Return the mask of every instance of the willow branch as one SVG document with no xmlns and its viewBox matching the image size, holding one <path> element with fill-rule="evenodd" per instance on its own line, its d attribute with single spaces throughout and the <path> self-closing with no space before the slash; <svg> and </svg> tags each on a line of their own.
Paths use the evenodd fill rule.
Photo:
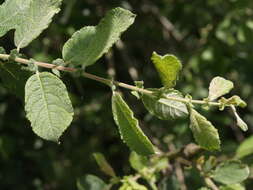
<svg viewBox="0 0 253 190">
<path fill-rule="evenodd" d="M 104 78 L 85 72 L 83 72 L 83 76 L 90 79 L 109 85 L 113 84 L 120 87 L 145 94 L 149 95 L 153 95 L 153 92 L 149 90 L 145 89 L 139 88 L 135 86 L 120 82 L 116 81 L 113 81 L 109 79 Z M 67 67 L 62 66 L 58 66 L 53 64 L 42 62 L 37 61 L 33 61 L 31 62 L 30 60 L 18 57 L 17 57 L 13 60 L 16 62 L 23 64 L 28 65 L 32 63 L 38 66 L 51 69 L 56 69 L 62 71 L 70 72 L 74 72 L 78 71 L 78 69 Z M 185 103 L 201 104 L 202 105 L 206 104 L 207 102 L 202 100 L 191 100 L 187 98 L 173 97 L 166 96 L 165 98 L 169 100 L 174 101 Z M 11 55 L 5 54 L 0 54 L 0 59 L 5 60 L 9 60 L 10 56 Z M 209 102 L 208 101 L 208 105 L 213 106 L 219 106 L 222 104 L 218 102 Z"/>
</svg>

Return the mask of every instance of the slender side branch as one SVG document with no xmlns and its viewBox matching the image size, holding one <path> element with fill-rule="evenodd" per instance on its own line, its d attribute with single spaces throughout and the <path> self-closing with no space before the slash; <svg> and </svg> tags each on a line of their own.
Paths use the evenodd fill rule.
<svg viewBox="0 0 253 190">
<path fill-rule="evenodd" d="M 107 85 L 109 85 L 112 83 L 117 86 L 131 90 L 146 94 L 151 95 L 153 94 L 153 92 L 149 90 L 136 87 L 136 86 L 131 85 L 116 81 L 112 81 L 109 79 L 107 79 L 85 72 L 83 74 L 84 77 L 103 83 Z M 78 69 L 67 67 L 54 65 L 54 64 L 47 63 L 43 62 L 35 61 L 32 63 L 38 66 L 51 69 L 56 69 L 61 71 L 72 72 L 76 72 Z M 187 98 L 170 97 L 166 97 L 166 99 L 170 100 L 175 101 L 186 103 L 201 104 L 206 104 L 206 101 L 200 100 L 190 100 Z M 17 56 L 14 60 L 19 63 L 28 65 L 29 64 L 32 62 L 30 60 L 18 57 Z M 0 54 L 0 59 L 4 60 L 8 60 L 10 56 L 11 55 L 5 54 Z M 212 106 L 219 106 L 222 105 L 218 102 L 209 102 L 208 104 Z"/>
<path fill-rule="evenodd" d="M 205 182 L 207 186 L 213 190 L 219 190 L 219 189 L 209 177 L 205 177 Z"/>
</svg>

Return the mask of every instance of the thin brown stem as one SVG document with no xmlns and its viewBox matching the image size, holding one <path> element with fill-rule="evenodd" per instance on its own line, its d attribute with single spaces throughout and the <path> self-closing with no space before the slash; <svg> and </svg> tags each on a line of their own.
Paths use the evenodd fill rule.
<svg viewBox="0 0 253 190">
<path fill-rule="evenodd" d="M 153 92 L 149 90 L 136 87 L 136 86 L 131 85 L 116 81 L 111 81 L 113 80 L 103 78 L 86 72 L 84 72 L 83 75 L 84 77 L 103 83 L 110 86 L 111 84 L 134 91 L 136 91 L 144 94 L 151 95 L 153 94 Z M 30 60 L 18 57 L 17 56 L 14 60 L 14 61 L 19 63 L 28 65 L 28 64 L 32 63 L 38 66 L 51 69 L 56 69 L 61 71 L 72 72 L 76 72 L 78 69 L 67 67 L 62 66 L 58 66 L 53 64 L 43 62 L 35 61 L 31 62 Z M 200 100 L 191 100 L 187 98 L 184 98 L 167 96 L 163 98 L 165 98 L 169 100 L 176 101 L 184 103 L 190 103 L 203 105 L 206 104 L 206 101 Z M 10 55 L 6 54 L 0 54 L 0 59 L 4 60 L 8 60 L 10 57 Z M 211 106 L 219 106 L 222 105 L 218 102 L 209 102 L 207 103 Z"/>
</svg>

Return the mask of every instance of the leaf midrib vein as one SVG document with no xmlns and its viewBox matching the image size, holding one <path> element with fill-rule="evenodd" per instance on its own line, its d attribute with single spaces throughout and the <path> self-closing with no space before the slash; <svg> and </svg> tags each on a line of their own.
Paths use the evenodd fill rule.
<svg viewBox="0 0 253 190">
<path fill-rule="evenodd" d="M 52 131 L 53 129 L 51 118 L 49 112 L 48 103 L 44 92 L 44 88 L 40 77 L 40 73 L 37 72 L 37 74 L 36 72 L 37 78 L 39 82 L 42 93 L 42 94 L 44 105 L 46 108 L 47 115 L 49 120 L 49 123 L 50 125 Z"/>
</svg>

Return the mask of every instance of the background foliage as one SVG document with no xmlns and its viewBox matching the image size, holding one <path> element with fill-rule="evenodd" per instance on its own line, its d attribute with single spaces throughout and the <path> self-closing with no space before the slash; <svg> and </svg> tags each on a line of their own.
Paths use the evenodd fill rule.
<svg viewBox="0 0 253 190">
<path fill-rule="evenodd" d="M 96 25 L 108 10 L 118 6 L 129 9 L 137 15 L 135 22 L 122 37 L 120 42 L 105 56 L 96 64 L 88 68 L 88 72 L 101 76 L 114 75 L 117 80 L 132 84 L 134 80 L 145 80 L 145 87 L 162 87 L 159 78 L 150 60 L 153 50 L 160 54 L 171 53 L 180 58 L 183 64 L 183 70 L 177 87 L 185 93 L 190 93 L 195 98 L 202 98 L 207 96 L 208 84 L 213 77 L 218 75 L 233 81 L 235 86 L 233 93 L 238 94 L 248 103 L 248 107 L 239 112 L 249 126 L 248 132 L 244 133 L 235 127 L 236 123 L 230 115 L 214 110 L 205 114 L 219 130 L 222 142 L 221 149 L 228 155 L 222 159 L 232 158 L 238 146 L 243 140 L 251 136 L 253 132 L 253 121 L 252 117 L 253 107 L 253 77 L 252 72 L 253 52 L 253 2 L 249 0 L 209 0 L 205 1 L 163 0 L 156 1 L 142 0 L 115 1 L 109 0 L 65 0 L 62 6 L 62 11 L 55 17 L 49 28 L 26 48 L 22 51 L 27 55 L 41 61 L 51 61 L 61 56 L 61 50 L 63 45 L 75 31 L 86 25 Z M 85 78 L 74 78 L 69 74 L 64 74 L 63 77 L 75 109 L 75 116 L 71 126 L 63 135 L 60 145 L 45 141 L 34 135 L 23 111 L 23 101 L 7 92 L 3 85 L 0 85 L 0 184 L 1 189 L 13 189 L 17 187 L 21 189 L 76 189 L 76 178 L 88 173 L 94 174 L 107 179 L 98 168 L 92 155 L 93 152 L 102 152 L 113 166 L 119 175 L 128 174 L 133 172 L 128 163 L 129 150 L 121 141 L 115 125 L 112 118 L 110 100 L 111 92 L 105 86 Z M 142 128 L 157 146 L 166 149 L 170 141 L 176 148 L 194 141 L 186 120 L 168 121 L 160 121 L 148 113 L 140 102 L 125 93 L 125 98 L 139 120 Z M 186 182 L 193 190 L 199 188 L 202 181 L 197 172 L 189 170 L 186 174 Z M 6 36 L 0 39 L 0 43 L 8 50 L 15 49 L 12 30 Z M 243 161 L 253 166 L 252 155 L 245 157 Z M 246 185 L 250 189 L 253 185 L 249 179 Z M 221 152 L 210 153 L 218 156 Z M 5 78 L 1 77 L 1 83 Z"/>
</svg>

